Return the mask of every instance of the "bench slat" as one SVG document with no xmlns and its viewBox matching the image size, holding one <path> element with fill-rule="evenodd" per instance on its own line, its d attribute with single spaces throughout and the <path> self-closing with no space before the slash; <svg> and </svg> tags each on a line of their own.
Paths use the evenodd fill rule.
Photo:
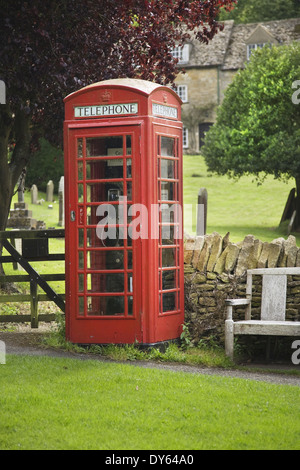
<svg viewBox="0 0 300 470">
<path fill-rule="evenodd" d="M 285 321 L 286 303 L 287 281 L 287 275 L 274 276 L 276 275 L 263 275 L 262 289 L 261 312 L 261 321 Z"/>
<path fill-rule="evenodd" d="M 234 322 L 234 334 L 247 335 L 260 335 L 283 336 L 300 336 L 300 322 L 279 321 L 275 322 L 270 321 L 252 320 L 244 321 Z"/>
</svg>

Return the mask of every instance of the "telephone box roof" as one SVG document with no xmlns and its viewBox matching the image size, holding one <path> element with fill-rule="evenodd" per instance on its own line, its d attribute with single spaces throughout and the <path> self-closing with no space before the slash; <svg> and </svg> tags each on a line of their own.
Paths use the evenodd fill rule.
<svg viewBox="0 0 300 470">
<path fill-rule="evenodd" d="M 127 89 L 133 91 L 138 91 L 144 95 L 149 96 L 156 90 L 160 88 L 164 88 L 169 92 L 175 95 L 178 100 L 181 101 L 178 95 L 170 88 L 159 84 L 144 80 L 138 79 L 121 78 L 119 79 L 112 79 L 98 82 L 87 86 L 79 90 L 68 95 L 63 101 L 67 101 L 75 96 L 75 95 L 83 93 L 91 89 L 95 89 L 101 87 L 105 87 L 122 88 Z"/>
</svg>

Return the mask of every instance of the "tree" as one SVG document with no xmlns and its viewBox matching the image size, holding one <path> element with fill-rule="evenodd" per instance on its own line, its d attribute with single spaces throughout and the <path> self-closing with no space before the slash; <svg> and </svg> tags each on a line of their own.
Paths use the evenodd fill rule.
<svg viewBox="0 0 300 470">
<path fill-rule="evenodd" d="M 228 20 L 233 19 L 236 24 L 243 23 L 261 22 L 300 17 L 300 0 L 263 0 L 265 1 L 257 0 L 238 0 L 236 7 L 229 12 L 223 11 L 220 14 L 220 20 Z"/>
<path fill-rule="evenodd" d="M 221 27 L 216 20 L 220 7 L 229 6 L 236 0 L 213 0 L 209 1 L 183 0 L 124 0 L 120 2 L 113 0 L 21 0 L 0 0 L 0 79 L 6 83 L 7 103 L 0 107 L 0 231 L 5 229 L 14 188 L 23 169 L 28 163 L 31 153 L 36 150 L 39 135 L 43 135 L 51 141 L 61 145 L 63 117 L 63 99 L 67 94 L 96 81 L 119 77 L 137 77 L 166 84 L 174 80 L 176 73 L 176 61 L 170 52 L 170 48 L 190 37 L 187 32 L 197 28 L 196 36 L 200 41 L 208 42 Z"/>
<path fill-rule="evenodd" d="M 216 122 L 206 135 L 203 151 L 209 170 L 222 175 L 226 174 L 233 178 L 248 174 L 255 174 L 258 181 L 262 182 L 268 173 L 279 179 L 295 178 L 297 191 L 297 230 L 300 227 L 300 105 L 298 100 L 300 83 L 300 43 L 296 43 L 286 46 L 271 47 L 266 46 L 254 53 L 245 69 L 238 73 L 226 91 L 224 100 L 218 111 Z"/>
</svg>

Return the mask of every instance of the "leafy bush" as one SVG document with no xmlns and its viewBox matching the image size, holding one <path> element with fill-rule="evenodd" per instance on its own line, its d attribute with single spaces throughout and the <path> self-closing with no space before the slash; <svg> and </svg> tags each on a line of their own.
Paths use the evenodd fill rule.
<svg viewBox="0 0 300 470">
<path fill-rule="evenodd" d="M 26 186 L 30 188 L 33 184 L 37 185 L 38 189 L 45 192 L 48 181 L 52 180 L 54 184 L 54 188 L 55 192 L 58 192 L 58 186 L 60 179 L 64 174 L 64 163 L 62 150 L 54 147 L 46 140 L 43 137 L 40 141 L 40 149 L 32 155 L 27 169 L 26 180 Z"/>
</svg>

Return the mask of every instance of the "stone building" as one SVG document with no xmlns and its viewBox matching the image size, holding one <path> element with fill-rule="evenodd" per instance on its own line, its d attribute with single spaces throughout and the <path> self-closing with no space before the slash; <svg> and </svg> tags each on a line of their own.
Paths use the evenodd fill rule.
<svg viewBox="0 0 300 470">
<path fill-rule="evenodd" d="M 200 152 L 205 134 L 216 118 L 216 109 L 221 103 L 226 89 L 232 80 L 237 71 L 245 67 L 253 51 L 267 44 L 273 44 L 277 45 L 288 44 L 294 41 L 300 41 L 300 18 L 261 23 L 241 24 L 235 25 L 233 20 L 225 21 L 223 31 L 219 32 L 208 45 L 195 40 L 190 40 L 182 47 L 177 47 L 172 51 L 173 55 L 179 58 L 178 69 L 184 69 L 185 73 L 179 72 L 176 81 L 176 90 L 183 102 L 184 144 L 184 152 L 189 153 Z"/>
</svg>

